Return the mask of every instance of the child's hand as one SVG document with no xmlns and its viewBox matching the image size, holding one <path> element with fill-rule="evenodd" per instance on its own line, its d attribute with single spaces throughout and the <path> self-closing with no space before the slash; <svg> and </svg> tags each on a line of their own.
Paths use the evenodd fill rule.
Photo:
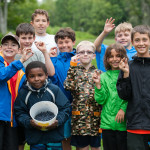
<svg viewBox="0 0 150 150">
<path fill-rule="evenodd" d="M 35 123 L 36 122 L 32 119 L 31 121 L 30 119 L 30 124 L 35 128 L 39 130 L 42 130 L 43 127 Z"/>
<path fill-rule="evenodd" d="M 115 122 L 116 120 L 119 124 L 120 123 L 124 121 L 125 112 L 121 109 L 120 109 L 117 114 L 115 118 Z"/>
<path fill-rule="evenodd" d="M 44 42 L 35 42 L 36 47 L 43 53 L 47 53 L 46 46 Z"/>
<path fill-rule="evenodd" d="M 78 63 L 79 61 L 79 55 L 74 55 L 76 56 L 71 57 L 71 62 Z"/>
<path fill-rule="evenodd" d="M 124 73 L 124 78 L 128 77 L 129 75 L 129 67 L 128 63 L 127 58 L 123 58 L 120 62 L 119 65 L 120 71 L 121 69 Z"/>
<path fill-rule="evenodd" d="M 113 20 L 112 16 L 110 19 L 106 19 L 105 25 L 104 28 L 104 32 L 107 34 L 111 32 L 115 27 L 115 24 L 113 24 L 115 20 L 114 18 Z"/>
<path fill-rule="evenodd" d="M 49 54 L 50 57 L 57 57 L 57 47 L 54 47 L 50 49 Z"/>
<path fill-rule="evenodd" d="M 47 127 L 36 124 L 34 120 L 32 120 L 34 119 L 30 120 L 30 124 L 35 128 L 39 130 L 45 131 L 50 130 L 51 130 L 55 129 L 58 125 L 58 121 L 56 119 L 54 123 L 48 126 Z"/>
<path fill-rule="evenodd" d="M 58 120 L 54 120 L 56 121 L 52 124 L 44 128 L 47 130 L 52 130 L 58 127 Z"/>
<path fill-rule="evenodd" d="M 96 69 L 92 76 L 93 80 L 96 84 L 96 86 L 99 90 L 101 88 L 100 79 L 100 71 L 99 73 Z"/>
<path fill-rule="evenodd" d="M 34 53 L 33 53 L 31 48 L 25 48 L 24 47 L 22 56 L 20 60 L 23 64 L 26 60 L 27 60 L 32 56 L 33 56 Z"/>
</svg>

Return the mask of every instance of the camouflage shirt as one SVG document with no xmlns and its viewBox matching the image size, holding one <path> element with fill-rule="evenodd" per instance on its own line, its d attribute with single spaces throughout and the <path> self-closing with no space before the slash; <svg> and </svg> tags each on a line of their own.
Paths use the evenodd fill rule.
<svg viewBox="0 0 150 150">
<path fill-rule="evenodd" d="M 87 70 L 82 66 L 78 65 L 80 66 L 71 66 L 69 70 L 68 71 L 67 77 L 64 83 L 64 86 L 66 90 L 70 90 L 73 96 L 72 109 L 72 119 L 71 123 L 72 129 L 72 135 L 80 135 L 84 136 L 85 135 L 96 136 L 99 134 L 100 120 L 101 105 L 100 105 L 95 101 L 94 96 L 95 85 L 92 78 L 92 72 L 93 74 L 96 68 L 93 66 L 90 67 L 89 70 Z"/>
</svg>

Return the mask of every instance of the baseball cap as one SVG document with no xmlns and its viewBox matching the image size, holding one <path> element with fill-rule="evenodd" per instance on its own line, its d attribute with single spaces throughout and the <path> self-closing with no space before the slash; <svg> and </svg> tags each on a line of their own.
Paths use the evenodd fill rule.
<svg viewBox="0 0 150 150">
<path fill-rule="evenodd" d="M 3 44 L 6 40 L 11 39 L 13 39 L 15 42 L 16 40 L 16 42 L 19 46 L 20 48 L 19 40 L 18 36 L 15 35 L 11 33 L 9 33 L 5 35 L 1 40 L 1 44 Z"/>
</svg>

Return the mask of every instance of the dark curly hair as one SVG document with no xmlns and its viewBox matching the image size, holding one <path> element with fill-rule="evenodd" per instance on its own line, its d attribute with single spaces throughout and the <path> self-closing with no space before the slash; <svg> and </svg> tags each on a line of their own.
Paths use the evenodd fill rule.
<svg viewBox="0 0 150 150">
<path fill-rule="evenodd" d="M 123 47 L 125 46 L 120 45 L 122 44 L 116 43 L 114 44 L 112 44 L 107 47 L 104 57 L 104 61 L 105 69 L 107 70 L 111 70 L 111 67 L 107 60 L 109 59 L 107 58 L 109 58 L 111 54 L 111 50 L 114 49 L 115 49 L 115 51 L 119 53 L 121 58 L 125 58 L 124 57 L 128 59 L 126 51 L 127 50 Z"/>
</svg>

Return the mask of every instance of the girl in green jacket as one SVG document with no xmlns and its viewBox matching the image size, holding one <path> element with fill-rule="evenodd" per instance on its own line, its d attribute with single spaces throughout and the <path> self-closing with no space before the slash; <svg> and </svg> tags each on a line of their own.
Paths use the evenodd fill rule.
<svg viewBox="0 0 150 150">
<path fill-rule="evenodd" d="M 107 72 L 101 74 L 101 76 L 96 70 L 93 75 L 93 79 L 96 85 L 95 90 L 95 99 L 98 103 L 102 105 L 101 122 L 100 128 L 101 127 L 102 128 L 103 142 L 104 150 L 127 150 L 126 135 L 126 127 L 125 114 L 127 105 L 127 101 L 120 99 L 117 92 L 116 85 L 119 73 L 119 64 L 122 58 L 124 58 L 128 59 L 127 57 L 125 48 L 122 45 L 118 44 L 111 44 L 106 50 L 104 58 L 104 62 Z"/>
</svg>

